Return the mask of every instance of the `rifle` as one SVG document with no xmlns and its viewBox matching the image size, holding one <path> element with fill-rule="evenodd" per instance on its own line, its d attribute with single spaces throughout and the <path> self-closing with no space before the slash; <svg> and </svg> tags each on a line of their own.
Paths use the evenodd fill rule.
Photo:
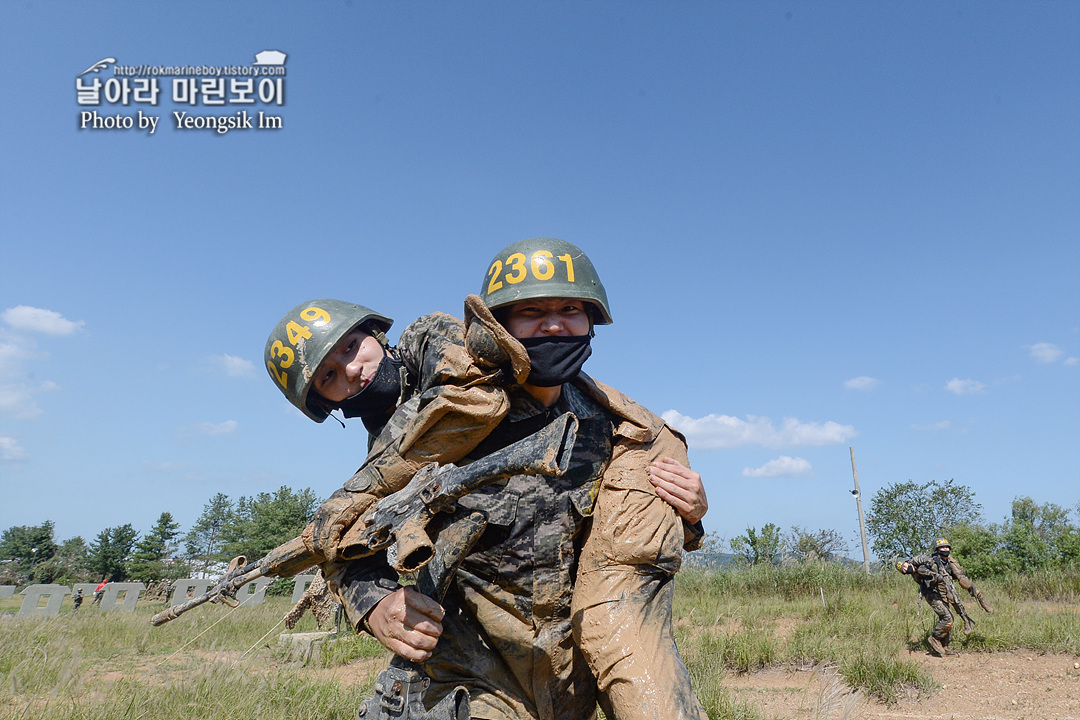
<svg viewBox="0 0 1080 720">
<path fill-rule="evenodd" d="M 346 531 L 342 539 L 342 557 L 353 560 L 370 556 L 393 545 L 397 548 L 395 568 L 400 573 L 414 572 L 426 566 L 437 553 L 426 529 L 436 513 L 454 511 L 457 499 L 489 483 L 520 474 L 560 475 L 567 469 L 577 430 L 577 419 L 572 413 L 565 413 L 540 430 L 498 451 L 464 466 L 428 464 L 417 473 L 404 488 L 377 501 Z M 151 618 L 151 625 L 159 626 L 206 602 L 221 602 L 235 607 L 236 592 L 247 583 L 264 576 L 291 577 L 326 559 L 305 545 L 301 536 L 280 545 L 257 562 L 247 563 L 245 555 L 235 558 L 228 572 L 206 593 L 169 608 Z"/>
<path fill-rule="evenodd" d="M 357 720 L 471 720 L 470 695 L 465 687 L 457 686 L 428 712 L 421 701 L 430 681 L 420 665 L 395 654 L 388 667 L 377 676 L 374 696 L 362 702 L 357 712 Z M 476 511 L 453 520 L 439 532 L 434 548 L 433 559 L 417 572 L 417 590 L 441 603 L 455 572 L 485 528 L 487 521 L 483 513 Z"/>
<path fill-rule="evenodd" d="M 950 599 L 956 607 L 959 614 L 969 626 L 964 632 L 970 632 L 970 628 L 974 628 L 975 622 L 967 613 L 966 610 L 955 589 L 950 572 L 944 559 L 935 552 L 933 557 L 940 573 L 944 580 L 948 591 L 950 595 Z"/>
</svg>

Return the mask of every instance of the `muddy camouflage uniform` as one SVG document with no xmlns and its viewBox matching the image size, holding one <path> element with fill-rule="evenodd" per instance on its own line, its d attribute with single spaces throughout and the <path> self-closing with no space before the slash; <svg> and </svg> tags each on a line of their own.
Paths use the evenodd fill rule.
<svg viewBox="0 0 1080 720">
<path fill-rule="evenodd" d="M 418 318 L 404 330 L 395 349 L 396 356 L 402 362 L 401 379 L 402 392 L 397 405 L 416 397 L 416 412 L 376 451 L 371 452 L 352 484 L 357 489 L 369 484 L 368 492 L 383 496 L 404 487 L 416 472 L 429 462 L 448 463 L 459 461 L 497 426 L 506 415 L 509 407 L 499 373 L 482 371 L 472 363 L 464 349 L 464 328 L 460 319 L 441 313 L 435 313 Z"/>
<path fill-rule="evenodd" d="M 931 557 L 936 559 L 939 568 L 948 573 L 955 581 L 958 584 L 974 598 L 987 613 L 993 611 L 982 594 L 975 586 L 973 582 L 967 577 L 965 571 L 955 558 L 950 554 L 946 557 L 942 557 L 939 553 L 934 552 Z"/>
<path fill-rule="evenodd" d="M 463 511 L 484 510 L 489 526 L 460 569 L 443 604 L 446 611 L 441 638 L 425 669 L 434 681 L 424 700 L 432 705 L 459 684 L 470 689 L 474 717 L 493 720 L 535 718 L 593 718 L 598 684 L 609 718 L 706 718 L 691 690 L 689 676 L 675 648 L 671 624 L 673 576 L 681 564 L 681 546 L 697 547 L 702 533 L 700 523 L 687 529 L 675 510 L 657 496 L 647 473 L 651 462 L 667 455 L 687 464 L 685 441 L 660 419 L 621 394 L 582 375 L 565 387 L 557 404 L 548 409 L 515 384 L 508 389 L 510 413 L 480 446 L 466 448 L 470 458 L 481 457 L 532 433 L 563 412 L 572 411 L 580 420 L 569 471 L 561 477 L 522 475 L 462 498 Z M 398 588 L 397 576 L 383 560 L 336 566 L 331 582 L 355 628 L 381 599 Z M 401 433 L 420 426 L 412 414 L 424 409 L 422 394 L 401 407 L 375 442 L 368 463 L 377 463 L 387 449 L 401 448 Z M 403 357 L 416 352 L 405 343 L 424 340 L 421 334 L 404 333 L 399 348 Z"/>
<path fill-rule="evenodd" d="M 954 619 L 949 605 L 954 599 L 949 592 L 946 578 L 942 573 L 933 555 L 921 554 L 911 558 L 912 576 L 918 585 L 920 594 L 937 615 L 938 620 L 931 634 L 931 638 L 936 639 L 947 653 Z"/>
</svg>

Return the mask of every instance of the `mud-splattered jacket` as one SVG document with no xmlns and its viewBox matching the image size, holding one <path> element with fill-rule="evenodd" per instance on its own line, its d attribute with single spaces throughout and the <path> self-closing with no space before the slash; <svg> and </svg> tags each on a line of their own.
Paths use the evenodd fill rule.
<svg viewBox="0 0 1080 720">
<path fill-rule="evenodd" d="M 561 477 L 516 475 L 503 486 L 489 486 L 462 499 L 461 507 L 485 511 L 489 526 L 463 564 L 443 605 L 447 611 L 443 634 L 433 658 L 424 666 L 433 680 L 431 701 L 458 683 L 467 686 L 481 708 L 487 703 L 498 717 L 591 718 L 596 683 L 572 641 L 571 603 L 578 559 L 601 478 L 617 444 L 648 445 L 662 431 L 671 432 L 662 421 L 621 394 L 583 375 L 566 386 L 555 405 L 547 409 L 518 387 L 509 388 L 510 412 L 501 425 L 471 453 L 477 458 L 531 433 L 566 410 L 579 418 L 578 436 L 571 457 L 571 468 Z M 380 600 L 398 587 L 396 574 L 384 563 L 355 563 L 339 580 L 340 591 L 351 622 L 364 617 Z M 680 567 L 684 528 L 670 508 L 668 518 L 634 543 L 632 563 L 645 562 L 661 574 L 671 575 Z M 391 444 L 390 436 L 406 419 L 400 409 L 376 444 Z M 591 553 L 597 566 L 607 551 Z M 647 476 L 647 466 L 634 469 L 639 476 Z"/>
<path fill-rule="evenodd" d="M 404 487 L 416 472 L 429 462 L 454 463 L 465 457 L 506 417 L 510 406 L 505 387 L 515 385 L 510 370 L 479 366 L 465 348 L 465 327 L 461 320 L 442 313 L 432 313 L 416 320 L 404 330 L 394 351 L 401 363 L 402 392 L 397 406 L 409 403 L 409 407 L 390 416 L 381 432 L 369 444 L 368 457 L 353 478 L 331 496 L 337 498 L 357 493 L 381 497 Z M 618 391 L 598 384 L 583 375 L 577 382 L 592 387 L 591 391 L 611 411 L 626 416 L 620 424 L 620 432 L 638 442 L 654 439 L 664 422 Z M 693 524 L 683 523 L 684 547 L 687 551 L 698 550 L 705 534 L 701 521 Z"/>
<path fill-rule="evenodd" d="M 920 554 L 912 557 L 909 562 L 913 565 L 912 577 L 919 586 L 920 594 L 929 601 L 933 598 L 948 599 L 950 596 L 946 580 L 933 556 L 928 554 Z"/>
<path fill-rule="evenodd" d="M 401 363 L 402 392 L 397 405 L 413 399 L 413 411 L 396 417 L 396 430 L 388 434 L 382 432 L 372 445 L 363 467 L 379 471 L 377 476 L 368 475 L 367 481 L 374 483 L 375 494 L 383 495 L 403 487 L 420 468 L 431 462 L 448 463 L 460 460 L 497 426 L 508 412 L 509 404 L 504 389 L 505 379 L 499 370 L 483 370 L 473 363 L 464 346 L 464 324 L 458 319 L 442 313 L 433 313 L 417 319 L 404 330 L 394 351 Z M 354 484 L 354 490 L 366 491 Z"/>
<path fill-rule="evenodd" d="M 964 570 L 957 560 L 951 554 L 945 558 L 935 552 L 930 556 L 934 559 L 939 570 L 943 575 L 947 573 L 955 582 L 954 586 L 958 585 L 969 592 L 973 597 L 977 596 L 973 583 L 967 576 Z"/>
<path fill-rule="evenodd" d="M 705 717 L 689 688 L 689 678 L 675 650 L 670 627 L 670 579 L 681 563 L 681 545 L 694 549 L 703 534 L 700 523 L 687 527 L 670 506 L 658 499 L 648 480 L 648 463 L 667 454 L 685 462 L 685 441 L 663 421 L 625 396 L 581 374 L 553 407 L 545 408 L 514 383 L 509 389 L 510 413 L 478 448 L 469 442 L 462 452 L 477 458 L 529 434 L 563 411 L 574 411 L 580 423 L 570 471 L 560 478 L 519 476 L 463 499 L 463 508 L 484 510 L 490 525 L 460 570 L 445 602 L 444 632 L 436 653 L 425 666 L 434 683 L 427 699 L 431 703 L 451 687 L 463 683 L 473 695 L 475 717 L 548 718 L 590 718 L 595 704 L 596 682 L 575 644 L 573 620 L 579 615 L 608 621 L 588 624 L 582 639 L 603 687 L 645 687 L 663 710 L 641 707 L 640 717 Z M 422 380 L 419 394 L 401 406 L 374 442 L 367 466 L 428 447 L 433 459 L 447 462 L 446 445 L 463 446 L 462 437 L 444 417 L 433 411 L 429 397 L 446 389 Z M 340 569 L 333 582 L 354 628 L 381 599 L 398 587 L 396 576 L 381 556 L 378 562 L 357 563 Z M 405 332 L 397 350 L 408 366 L 422 356 L 432 368 L 436 344 L 422 332 Z M 603 522 L 585 536 L 603 474 Z M 446 377 L 462 365 L 445 357 L 434 363 Z M 586 592 L 573 588 L 580 558 L 580 569 L 589 579 Z M 459 324 L 441 351 L 458 353 Z M 499 381 L 512 373 L 496 369 L 483 379 Z M 441 441 L 430 435 L 432 424 L 443 427 Z M 635 602 L 609 606 L 629 592 Z M 628 639 L 649 639 L 637 651 Z M 654 690 L 676 686 L 679 692 L 663 695 Z M 627 616 L 615 628 L 613 612 Z M 485 433 L 478 423 L 471 439 Z M 464 389 L 475 392 L 481 381 Z"/>
</svg>

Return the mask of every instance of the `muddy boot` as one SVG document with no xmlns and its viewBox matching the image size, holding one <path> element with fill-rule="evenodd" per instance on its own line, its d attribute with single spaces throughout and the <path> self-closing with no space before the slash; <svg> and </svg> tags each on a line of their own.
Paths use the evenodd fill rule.
<svg viewBox="0 0 1080 720">
<path fill-rule="evenodd" d="M 931 635 L 927 640 L 934 653 L 940 656 L 944 656 L 946 652 L 944 647 L 939 639 Z"/>
<path fill-rule="evenodd" d="M 992 608 L 986 601 L 980 591 L 977 591 L 975 596 L 980 605 L 988 614 L 993 612 Z"/>
<path fill-rule="evenodd" d="M 964 626 L 963 630 L 965 635 L 970 634 L 973 630 L 975 626 L 974 621 L 970 618 L 964 617 Z"/>
<path fill-rule="evenodd" d="M 957 656 L 960 654 L 954 650 L 947 646 L 944 646 L 944 655 L 949 656 Z"/>
</svg>

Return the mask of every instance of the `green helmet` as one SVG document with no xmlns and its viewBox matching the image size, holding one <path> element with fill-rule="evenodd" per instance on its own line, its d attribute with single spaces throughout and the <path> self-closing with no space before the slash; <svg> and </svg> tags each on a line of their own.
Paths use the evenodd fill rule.
<svg viewBox="0 0 1080 720">
<path fill-rule="evenodd" d="M 934 548 L 935 552 L 943 548 L 951 548 L 950 544 L 948 540 L 944 538 L 938 538 L 935 543 Z"/>
<path fill-rule="evenodd" d="M 480 294 L 485 304 L 492 310 L 520 301 L 541 298 L 576 298 L 591 304 L 596 309 L 592 315 L 594 324 L 608 324 L 612 322 L 606 292 L 592 263 L 582 250 L 571 243 L 556 238 L 532 238 L 513 243 L 497 253 L 489 266 Z"/>
<path fill-rule="evenodd" d="M 368 323 L 366 328 L 385 348 L 388 344 L 384 333 L 391 327 L 393 320 L 366 307 L 332 299 L 316 299 L 296 306 L 279 321 L 266 342 L 264 357 L 269 374 L 289 402 L 314 421 L 322 423 L 329 414 L 330 408 L 321 403 L 309 402 L 309 395 L 318 367 L 340 339 L 358 326 Z"/>
</svg>

